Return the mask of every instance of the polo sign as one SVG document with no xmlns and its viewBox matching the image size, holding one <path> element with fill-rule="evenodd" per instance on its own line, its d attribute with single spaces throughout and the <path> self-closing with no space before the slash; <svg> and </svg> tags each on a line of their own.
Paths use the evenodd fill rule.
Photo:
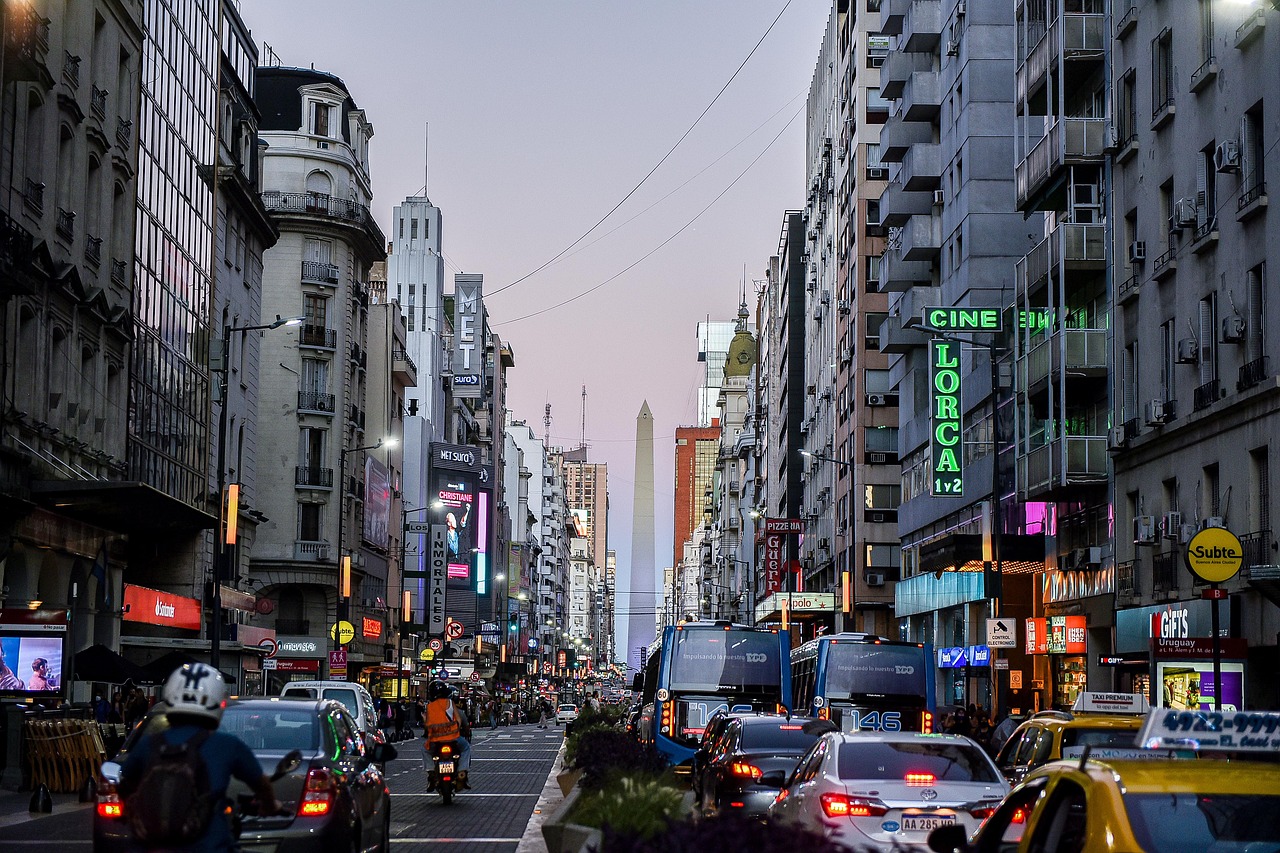
<svg viewBox="0 0 1280 853">
<path fill-rule="evenodd" d="M 930 340 L 931 446 L 932 475 L 930 493 L 935 496 L 963 496 L 963 462 L 961 404 L 960 344 L 954 341 Z"/>
<path fill-rule="evenodd" d="M 1186 563 L 1193 574 L 1206 583 L 1222 583 L 1234 577 L 1240 570 L 1243 560 L 1243 548 L 1239 539 L 1226 528 L 1214 527 L 1207 527 L 1193 536 L 1187 546 Z"/>
</svg>

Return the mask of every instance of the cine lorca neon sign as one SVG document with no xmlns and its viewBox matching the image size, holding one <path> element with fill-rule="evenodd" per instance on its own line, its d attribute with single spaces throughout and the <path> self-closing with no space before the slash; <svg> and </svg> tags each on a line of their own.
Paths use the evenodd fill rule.
<svg viewBox="0 0 1280 853">
<path fill-rule="evenodd" d="M 963 455 L 959 451 L 962 445 L 961 406 L 961 378 L 959 358 L 959 343 L 936 339 L 930 341 L 931 433 L 931 453 L 932 465 L 931 494 L 935 496 L 963 496 Z"/>
</svg>

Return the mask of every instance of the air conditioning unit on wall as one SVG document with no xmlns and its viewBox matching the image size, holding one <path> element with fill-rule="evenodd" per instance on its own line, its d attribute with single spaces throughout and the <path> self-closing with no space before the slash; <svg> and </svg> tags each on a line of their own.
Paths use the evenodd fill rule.
<svg viewBox="0 0 1280 853">
<path fill-rule="evenodd" d="M 1154 516 L 1144 515 L 1142 516 L 1136 516 L 1133 520 L 1133 540 L 1134 544 L 1145 545 L 1154 545 L 1157 541 L 1157 535 Z"/>
<path fill-rule="evenodd" d="M 870 587 L 882 587 L 885 583 L 885 575 L 881 572 L 869 572 L 866 573 L 866 585 Z"/>
</svg>

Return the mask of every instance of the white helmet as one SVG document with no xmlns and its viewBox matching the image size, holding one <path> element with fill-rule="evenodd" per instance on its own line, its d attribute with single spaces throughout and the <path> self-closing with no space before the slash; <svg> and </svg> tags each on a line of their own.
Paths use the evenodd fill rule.
<svg viewBox="0 0 1280 853">
<path fill-rule="evenodd" d="M 162 692 L 163 701 L 168 705 L 171 713 L 178 713 L 207 718 L 219 724 L 226 706 L 226 688 L 222 676 L 218 671 L 203 663 L 188 663 L 173 672 L 165 683 Z"/>
</svg>

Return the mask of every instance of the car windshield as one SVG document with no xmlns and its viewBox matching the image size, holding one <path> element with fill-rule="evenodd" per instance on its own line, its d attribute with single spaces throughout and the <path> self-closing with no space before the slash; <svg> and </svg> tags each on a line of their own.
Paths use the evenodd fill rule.
<svg viewBox="0 0 1280 853">
<path fill-rule="evenodd" d="M 1098 747 L 1123 747 L 1132 748 L 1136 747 L 1137 729 L 1095 728 L 1065 728 L 1062 733 L 1062 753 L 1064 757 L 1071 757 L 1072 753 L 1067 752 L 1072 748 L 1076 748 L 1076 756 L 1085 746 Z"/>
<path fill-rule="evenodd" d="M 359 705 L 356 692 L 352 689 L 338 688 L 330 688 L 326 687 L 323 691 L 323 698 L 337 701 L 342 704 L 351 715 L 358 721 L 360 720 L 359 711 Z"/>
<path fill-rule="evenodd" d="M 1125 793 L 1123 799 L 1136 840 L 1144 850 L 1166 853 L 1230 853 L 1234 851 L 1253 853 L 1273 853 L 1280 850 L 1280 795 L 1218 795 L 1183 793 Z"/>
<path fill-rule="evenodd" d="M 742 749 L 749 752 L 780 751 L 800 753 L 808 749 L 820 736 L 821 732 L 805 733 L 802 721 L 797 720 L 790 722 L 774 722 L 756 721 L 743 726 L 741 738 Z"/>
<path fill-rule="evenodd" d="M 854 742 L 844 744 L 839 750 L 838 771 L 842 779 L 866 779 L 905 780 L 908 774 L 927 774 L 939 781 L 997 782 L 999 777 L 990 761 L 980 749 L 962 744 L 931 742 Z"/>
<path fill-rule="evenodd" d="M 286 750 L 298 749 L 308 752 L 314 751 L 318 744 L 317 716 L 310 706 L 301 708 L 238 706 L 227 707 L 219 730 L 238 736 L 252 750 Z"/>
</svg>

